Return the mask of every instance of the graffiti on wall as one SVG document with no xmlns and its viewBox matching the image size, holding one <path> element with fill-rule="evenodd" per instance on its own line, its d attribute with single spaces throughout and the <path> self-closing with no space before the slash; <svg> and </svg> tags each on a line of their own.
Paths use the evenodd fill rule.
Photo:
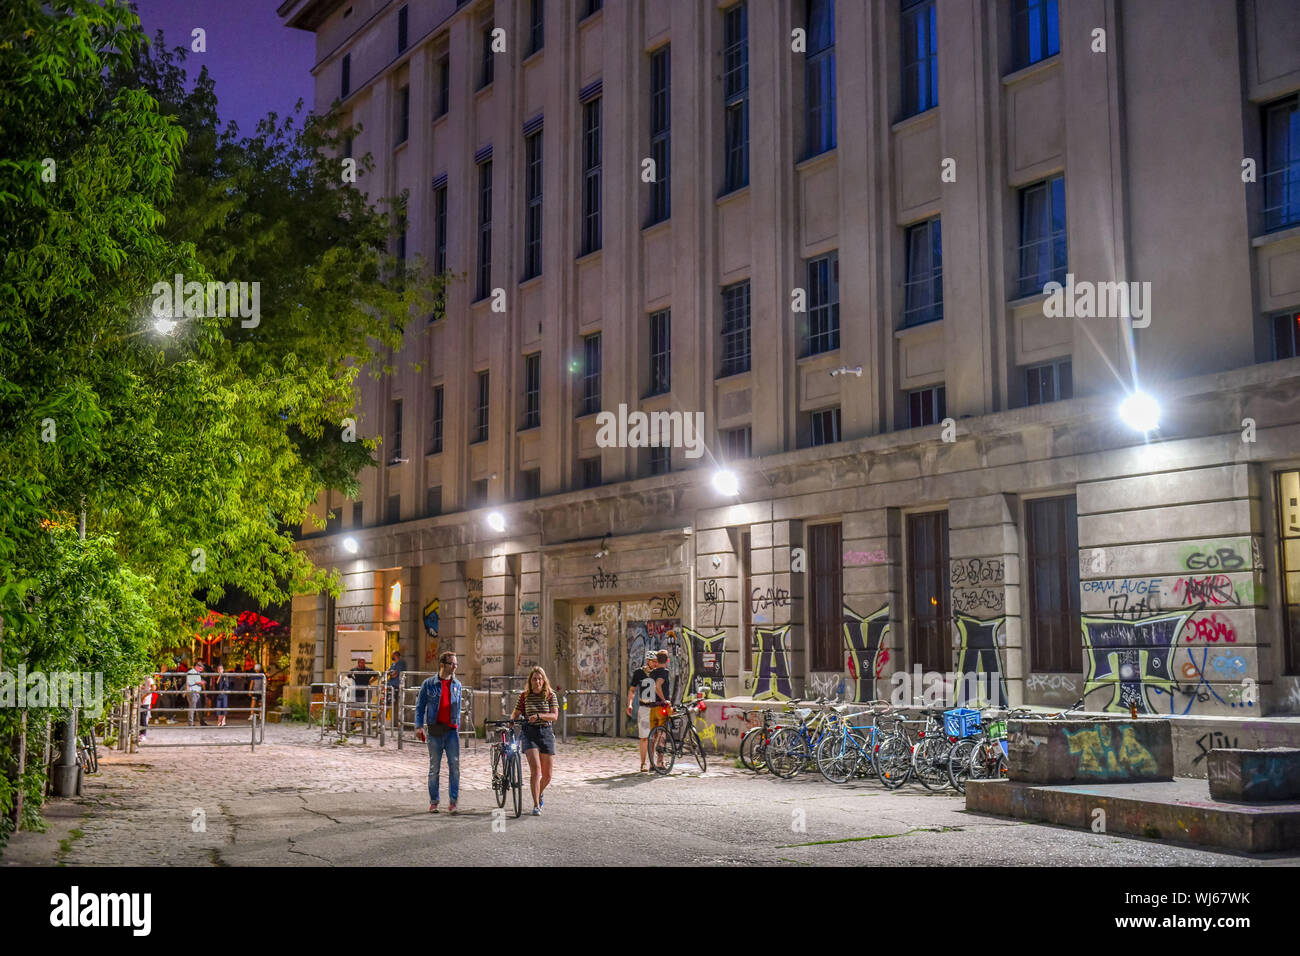
<svg viewBox="0 0 1300 956">
<path fill-rule="evenodd" d="M 830 672 L 828 673 L 813 673 L 809 675 L 810 694 L 815 699 L 838 700 L 845 689 L 845 677 L 840 673 Z"/>
<path fill-rule="evenodd" d="M 705 697 L 725 697 L 723 669 L 723 659 L 725 632 L 720 632 L 706 637 L 688 627 L 681 627 L 681 631 L 688 648 L 686 659 L 688 667 L 684 678 L 682 699 L 693 697 L 702 692 Z"/>
<path fill-rule="evenodd" d="M 955 620 L 959 641 L 957 676 L 961 678 L 959 703 L 982 706 L 994 703 L 1003 708 L 1009 705 L 999 650 L 999 637 L 1004 644 L 1004 618 L 980 619 L 963 614 L 956 614 Z M 977 699 L 970 699 L 972 686 L 989 689 L 990 695 L 996 695 L 996 701 Z"/>
<path fill-rule="evenodd" d="M 1173 699 L 1172 656 L 1177 635 L 1191 612 L 1175 612 L 1139 621 L 1129 621 L 1086 615 L 1082 617 L 1084 648 L 1088 670 L 1084 690 L 1085 698 L 1097 690 L 1107 687 L 1111 689 L 1110 699 L 1100 708 L 1104 711 L 1128 712 L 1135 706 L 1139 713 L 1155 714 L 1170 711 Z M 1091 706 L 1098 706 L 1100 700 L 1092 699 Z"/>
<path fill-rule="evenodd" d="M 626 681 L 623 689 L 631 685 L 631 675 L 644 665 L 646 655 L 657 650 L 668 649 L 668 635 L 680 627 L 680 621 L 676 619 L 655 619 L 653 620 L 632 620 L 627 622 L 625 630 L 626 638 Z M 670 655 L 670 674 L 672 664 Z"/>
<path fill-rule="evenodd" d="M 722 627 L 723 615 L 725 604 L 725 591 L 716 579 L 706 579 L 702 584 L 703 601 L 699 608 L 699 619 L 701 626 Z"/>
<path fill-rule="evenodd" d="M 1159 769 L 1158 762 L 1152 753 L 1138 741 L 1132 724 L 1098 723 L 1074 731 L 1064 730 L 1069 752 L 1077 758 L 1076 770 L 1079 775 L 1101 778 L 1124 777 L 1156 774 Z"/>
<path fill-rule="evenodd" d="M 875 684 L 880 664 L 878 658 L 889 655 L 887 650 L 882 651 L 885 637 L 889 632 L 889 605 L 885 604 L 867 617 L 858 614 L 846 604 L 843 608 L 843 632 L 848 654 L 848 674 L 854 683 L 852 700 L 862 703 L 875 699 Z"/>
<path fill-rule="evenodd" d="M 793 696 L 790 661 L 787 645 L 790 628 L 789 624 L 778 627 L 755 627 L 754 632 L 758 646 L 754 653 L 752 685 L 752 695 L 756 700 L 765 699 L 787 700 Z"/>
<path fill-rule="evenodd" d="M 1004 584 L 1004 565 L 1002 559 L 993 557 L 950 560 L 951 607 L 954 614 L 984 618 L 1003 615 L 1005 609 Z"/>
<path fill-rule="evenodd" d="M 578 689 L 583 690 L 605 690 L 608 683 L 608 666 L 606 657 L 607 635 L 606 624 L 602 621 L 578 621 L 573 624 L 575 642 L 574 657 Z"/>
</svg>

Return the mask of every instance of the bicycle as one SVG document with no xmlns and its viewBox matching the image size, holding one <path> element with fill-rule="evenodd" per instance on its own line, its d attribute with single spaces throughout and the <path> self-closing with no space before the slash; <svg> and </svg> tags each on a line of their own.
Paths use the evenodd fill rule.
<svg viewBox="0 0 1300 956">
<path fill-rule="evenodd" d="M 941 708 L 926 710 L 926 726 L 919 733 L 911 754 L 913 776 L 929 791 L 942 791 L 950 785 L 948 771 L 949 757 L 952 747 L 961 738 L 953 734 L 945 721 L 945 711 Z"/>
<path fill-rule="evenodd" d="M 93 774 L 98 772 L 98 760 L 97 747 L 92 724 L 86 724 L 84 733 L 78 735 L 76 760 L 84 774 Z"/>
<path fill-rule="evenodd" d="M 707 762 L 703 746 L 692 720 L 692 711 L 704 712 L 705 706 L 704 699 L 700 697 L 688 704 L 683 704 L 675 708 L 664 723 L 652 729 L 649 736 L 649 746 L 652 770 L 661 776 L 670 773 L 678 756 L 689 754 L 694 757 L 702 773 L 706 772 Z"/>
<path fill-rule="evenodd" d="M 875 751 L 882 734 L 878 726 L 879 719 L 888 714 L 888 710 L 882 712 L 878 708 L 882 706 L 889 708 L 889 703 L 882 701 L 869 701 L 873 715 L 871 723 L 862 725 L 850 724 L 851 717 L 860 717 L 864 712 L 848 716 L 837 715 L 832 718 L 828 733 L 819 746 L 816 757 L 819 771 L 829 782 L 844 783 L 854 776 L 870 777 L 877 775 L 874 758 Z"/>
<path fill-rule="evenodd" d="M 811 708 L 798 709 L 793 712 L 801 719 L 798 725 L 782 727 L 774 733 L 768 745 L 765 757 L 768 768 L 774 775 L 786 779 L 791 779 L 816 759 L 816 754 L 827 733 L 831 712 L 823 697 L 816 702 L 821 709 L 815 716 Z M 797 699 L 789 702 L 793 705 L 801 702 Z"/>
<path fill-rule="evenodd" d="M 969 739 L 974 742 L 960 753 L 955 746 L 949 761 L 949 777 L 958 793 L 966 793 L 966 780 L 1005 779 L 1008 773 L 1009 749 L 1007 734 L 1007 720 L 1034 717 L 1049 720 L 1067 719 L 1083 703 L 1081 697 L 1074 705 L 1054 714 L 1038 714 L 1026 708 L 1015 708 L 1007 711 L 995 719 L 982 718 L 980 735 Z"/>
<path fill-rule="evenodd" d="M 523 720 L 488 721 L 488 726 L 497 728 L 498 738 L 492 741 L 491 749 L 492 785 L 498 807 L 504 807 L 508 791 L 513 791 L 514 817 L 519 818 L 522 812 L 522 775 L 520 739 L 513 726 L 517 724 L 522 725 Z"/>
<path fill-rule="evenodd" d="M 771 710 L 764 707 L 744 712 L 747 716 L 757 714 L 762 716 L 762 726 L 750 728 L 742 737 L 739 750 L 742 763 L 749 770 L 760 773 L 766 768 L 766 752 L 773 734 L 785 725 L 777 722 L 776 714 Z M 788 713 L 792 712 L 792 708 L 785 706 L 783 712 Z"/>
<path fill-rule="evenodd" d="M 934 716 L 935 710 L 931 708 L 921 710 L 927 716 L 922 720 L 908 720 L 899 715 L 891 715 L 893 728 L 885 732 L 875 752 L 875 764 L 879 781 L 888 789 L 899 789 L 915 774 L 914 750 L 918 742 L 924 739 L 925 733 L 935 726 Z M 925 725 L 913 736 L 907 729 L 909 725 Z"/>
</svg>

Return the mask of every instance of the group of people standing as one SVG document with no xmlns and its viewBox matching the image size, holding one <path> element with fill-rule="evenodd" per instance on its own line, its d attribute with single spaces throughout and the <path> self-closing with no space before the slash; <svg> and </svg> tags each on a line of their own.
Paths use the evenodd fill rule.
<svg viewBox="0 0 1300 956">
<path fill-rule="evenodd" d="M 207 717 L 213 716 L 217 726 L 226 726 L 231 696 L 242 696 L 247 703 L 240 710 L 246 713 L 243 719 L 251 721 L 253 709 L 261 707 L 266 688 L 265 675 L 259 662 L 241 670 L 229 672 L 219 663 L 213 673 L 205 673 L 205 664 L 197 661 L 187 668 L 179 659 L 175 664 L 176 674 L 162 678 L 163 685 L 159 686 L 152 677 L 147 678 L 141 688 L 140 723 L 140 741 L 146 740 L 150 716 L 155 704 L 161 702 L 165 710 L 172 711 L 186 706 L 189 726 L 195 725 L 196 717 L 201 726 L 208 726 Z"/>
</svg>

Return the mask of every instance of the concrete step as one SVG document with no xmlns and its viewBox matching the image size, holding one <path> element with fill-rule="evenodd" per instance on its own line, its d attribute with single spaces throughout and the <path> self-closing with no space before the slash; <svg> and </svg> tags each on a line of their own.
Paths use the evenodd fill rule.
<svg viewBox="0 0 1300 956">
<path fill-rule="evenodd" d="M 1132 835 L 1254 853 L 1300 849 L 1300 802 L 1235 803 L 1210 800 L 1204 780 L 1177 778 L 1171 781 L 1088 785 L 1039 785 L 1000 780 L 967 782 L 966 809 L 973 812 L 1088 829 L 1105 826 L 1096 832 Z"/>
</svg>

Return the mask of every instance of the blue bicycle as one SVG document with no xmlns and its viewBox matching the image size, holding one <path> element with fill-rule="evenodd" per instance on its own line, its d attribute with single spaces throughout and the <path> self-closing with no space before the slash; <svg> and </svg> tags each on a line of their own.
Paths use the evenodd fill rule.
<svg viewBox="0 0 1300 956">
<path fill-rule="evenodd" d="M 790 780 L 810 764 L 815 763 L 817 754 L 823 741 L 831 731 L 833 711 L 822 699 L 817 702 L 821 709 L 816 715 L 811 708 L 803 708 L 793 711 L 799 719 L 798 725 L 781 727 L 775 731 L 767 747 L 765 758 L 768 768 L 775 776 Z M 796 700 L 790 703 L 800 703 Z"/>
</svg>

